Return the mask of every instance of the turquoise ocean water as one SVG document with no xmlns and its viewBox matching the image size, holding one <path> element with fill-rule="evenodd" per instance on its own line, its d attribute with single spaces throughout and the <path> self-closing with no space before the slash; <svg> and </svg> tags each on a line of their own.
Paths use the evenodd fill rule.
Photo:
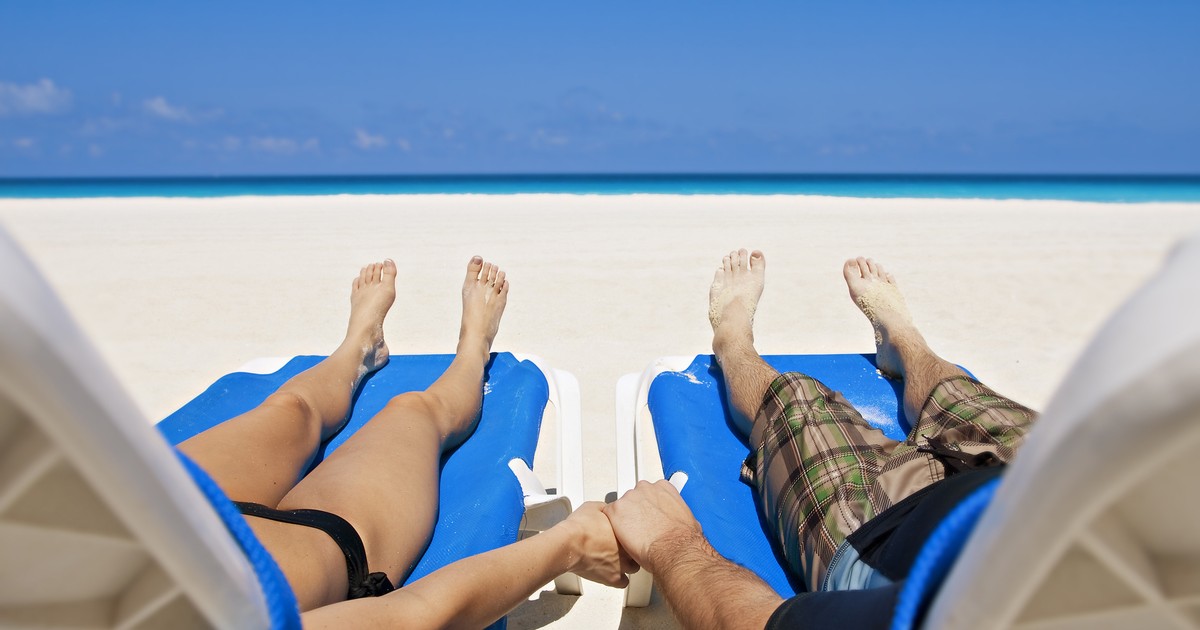
<svg viewBox="0 0 1200 630">
<path fill-rule="evenodd" d="M 167 197 L 217 197 L 251 195 L 412 194 L 516 194 L 520 193 L 613 194 L 781 194 L 881 198 L 915 197 L 928 198 L 1048 199 L 1111 202 L 1200 202 L 1200 176 L 1096 176 L 940 175 L 530 175 L 474 176 L 447 175 L 443 176 L 340 176 L 29 179 L 0 178 L 0 198 Z"/>
</svg>

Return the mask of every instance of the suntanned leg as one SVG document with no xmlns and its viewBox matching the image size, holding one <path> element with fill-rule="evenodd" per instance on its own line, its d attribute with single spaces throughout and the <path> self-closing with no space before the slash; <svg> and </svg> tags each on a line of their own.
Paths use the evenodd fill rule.
<svg viewBox="0 0 1200 630">
<path fill-rule="evenodd" d="M 389 353 L 383 338 L 383 321 L 395 298 L 396 265 L 390 260 L 365 266 L 352 283 L 351 312 L 346 338 L 326 360 L 290 379 L 258 407 L 208 430 L 180 444 L 179 448 L 206 470 L 232 499 L 275 507 L 310 465 L 319 444 L 342 426 L 349 412 L 353 393 L 364 376 L 386 364 Z"/>
<path fill-rule="evenodd" d="M 499 268 L 476 257 L 469 264 L 463 288 L 463 316 L 456 356 L 443 375 L 425 391 L 402 394 L 392 399 L 384 409 L 321 463 L 281 500 L 280 509 L 318 509 L 334 513 L 349 521 L 363 538 L 371 572 L 386 572 L 394 583 L 406 577 L 426 546 L 435 524 L 438 502 L 439 462 L 443 452 L 460 444 L 475 428 L 481 404 L 484 371 L 507 299 L 508 283 Z M 251 525 L 280 564 L 304 610 L 344 599 L 347 591 L 345 560 L 331 538 L 316 530 L 250 518 Z"/>
<path fill-rule="evenodd" d="M 851 297 L 874 327 L 877 350 L 877 366 L 884 375 L 904 380 L 904 411 L 911 426 L 917 426 L 919 413 L 935 386 L 946 378 L 965 375 L 963 371 L 935 354 L 912 322 L 907 306 L 894 278 L 882 265 L 870 259 L 859 257 L 845 261 L 843 272 Z"/>
<path fill-rule="evenodd" d="M 756 415 L 768 388 L 779 373 L 765 362 L 753 346 L 753 316 L 764 287 L 765 269 L 765 257 L 761 251 L 741 249 L 723 257 L 721 266 L 716 272 L 710 290 L 710 305 L 709 316 L 714 332 L 713 349 L 723 374 L 725 387 L 732 417 L 736 426 L 744 435 L 749 436 Z"/>
</svg>

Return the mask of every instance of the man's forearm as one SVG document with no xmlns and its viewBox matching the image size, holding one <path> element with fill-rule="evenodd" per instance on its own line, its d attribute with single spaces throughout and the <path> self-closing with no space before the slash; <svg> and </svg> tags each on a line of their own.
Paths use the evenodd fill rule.
<svg viewBox="0 0 1200 630">
<path fill-rule="evenodd" d="M 655 581 L 672 608 L 679 621 L 687 628 L 753 629 L 761 630 L 782 600 L 773 589 L 752 572 L 729 561 L 716 552 L 701 533 L 689 533 L 657 541 L 652 548 Z"/>
</svg>

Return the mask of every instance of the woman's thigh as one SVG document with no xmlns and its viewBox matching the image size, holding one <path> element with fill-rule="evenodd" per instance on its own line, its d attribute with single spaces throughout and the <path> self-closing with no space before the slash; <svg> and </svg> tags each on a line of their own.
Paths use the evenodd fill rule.
<svg viewBox="0 0 1200 630">
<path fill-rule="evenodd" d="M 295 595 L 301 610 L 306 611 L 346 599 L 348 589 L 346 562 L 342 550 L 326 532 L 315 528 L 248 516 L 245 517 L 258 539 L 279 565 Z"/>
<path fill-rule="evenodd" d="M 279 509 L 317 509 L 334 513 L 348 521 L 362 538 L 367 555 L 369 572 L 386 572 L 394 586 L 406 578 L 426 548 L 436 522 L 442 445 L 443 441 L 424 393 L 412 393 L 399 396 L 325 459 L 281 500 Z M 344 597 L 345 569 L 343 564 L 341 582 Z"/>
<path fill-rule="evenodd" d="M 277 393 L 270 396 L 258 407 L 209 429 L 179 444 L 178 448 L 208 473 L 231 499 L 275 507 L 294 486 L 311 463 L 321 439 L 320 421 L 314 422 L 307 405 L 302 398 L 286 393 Z"/>
</svg>

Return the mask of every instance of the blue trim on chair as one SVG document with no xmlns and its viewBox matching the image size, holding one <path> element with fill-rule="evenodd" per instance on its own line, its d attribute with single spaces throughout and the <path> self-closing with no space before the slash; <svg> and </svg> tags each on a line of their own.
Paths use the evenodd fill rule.
<svg viewBox="0 0 1200 630">
<path fill-rule="evenodd" d="M 238 510 L 206 472 L 182 453 L 175 451 L 179 458 L 249 560 L 254 569 L 265 599 L 272 630 L 301 630 L 300 612 L 297 601 L 281 570 L 271 556 L 258 540 Z"/>
<path fill-rule="evenodd" d="M 915 628 L 925 606 L 932 600 L 972 532 L 979 518 L 990 502 L 1001 479 L 995 479 L 979 488 L 965 499 L 946 516 L 925 542 L 910 571 L 905 584 L 899 596 L 890 627 L 894 630 L 907 630 Z"/>
</svg>

